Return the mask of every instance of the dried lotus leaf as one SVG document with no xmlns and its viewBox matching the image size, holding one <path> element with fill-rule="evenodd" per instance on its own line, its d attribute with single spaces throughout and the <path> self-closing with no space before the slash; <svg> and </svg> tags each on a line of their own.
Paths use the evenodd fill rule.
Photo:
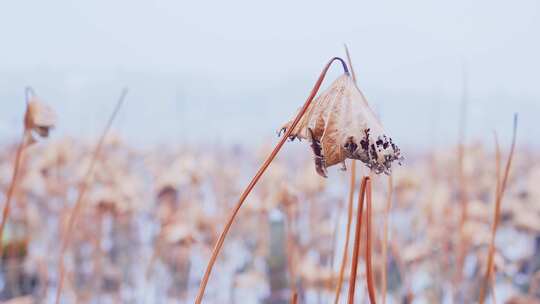
<svg viewBox="0 0 540 304">
<path fill-rule="evenodd" d="M 381 124 L 364 97 L 350 76 L 345 74 L 334 81 L 329 88 L 324 91 L 314 100 L 290 135 L 291 140 L 297 138 L 310 140 L 315 159 L 316 170 L 321 176 L 326 177 L 326 168 L 342 162 L 347 158 L 360 160 L 373 171 L 378 174 L 382 173 L 391 174 L 391 165 L 396 159 L 399 163 L 402 159 L 399 149 L 386 134 Z M 281 130 L 286 130 L 293 122 L 288 122 Z"/>
<path fill-rule="evenodd" d="M 33 144 L 36 140 L 34 135 L 38 134 L 37 135 L 44 138 L 49 136 L 50 129 L 54 128 L 56 121 L 56 115 L 52 109 L 47 105 L 41 102 L 37 97 L 33 96 L 28 100 L 27 107 L 24 118 L 25 129 L 28 133 L 26 141 L 27 144 Z"/>
</svg>

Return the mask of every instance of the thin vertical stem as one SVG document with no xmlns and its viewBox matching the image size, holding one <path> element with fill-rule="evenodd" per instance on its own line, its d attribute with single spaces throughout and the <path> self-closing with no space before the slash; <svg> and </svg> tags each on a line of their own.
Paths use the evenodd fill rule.
<svg viewBox="0 0 540 304">
<path fill-rule="evenodd" d="M 98 157 L 104 143 L 107 134 L 112 125 L 113 122 L 122 105 L 127 94 L 127 89 L 124 89 L 122 92 L 113 112 L 110 117 L 105 127 L 93 152 L 91 161 L 78 194 L 78 196 L 72 211 L 69 215 L 68 224 L 64 232 L 60 250 L 59 263 L 59 278 L 55 304 L 60 304 L 60 298 L 63 286 L 63 282 L 65 274 L 64 260 L 64 256 L 71 239 L 75 223 L 83 205 L 84 200 L 83 199 L 93 174 L 94 168 L 97 163 Z"/>
<path fill-rule="evenodd" d="M 345 51 L 348 63 L 351 73 L 352 78 L 355 83 L 357 82 L 356 74 L 355 74 L 351 58 L 348 48 L 346 44 L 344 44 Z"/>
<path fill-rule="evenodd" d="M 370 299 L 370 304 L 376 304 L 374 281 L 372 267 L 372 232 L 371 228 L 372 218 L 372 194 L 371 181 L 369 178 L 366 185 L 366 202 L 367 200 L 366 209 L 366 261 L 365 259 L 366 267 L 366 274 L 368 294 Z"/>
<path fill-rule="evenodd" d="M 297 304 L 298 302 L 298 293 L 295 291 L 293 294 L 292 299 L 291 297 L 291 302 L 289 303 L 293 304 Z"/>
<path fill-rule="evenodd" d="M 341 293 L 341 288 L 344 276 L 345 269 L 347 263 L 350 238 L 350 231 L 353 213 L 353 204 L 355 188 L 356 180 L 356 160 L 352 159 L 350 165 L 351 169 L 350 178 L 350 182 L 348 198 L 348 210 L 347 214 L 346 235 L 341 264 L 340 267 L 337 285 L 335 291 L 335 295 L 334 304 L 337 304 L 339 301 Z M 347 45 L 345 44 L 344 46 L 347 59 L 353 80 L 356 84 L 356 76 L 352 62 Z"/>
<path fill-rule="evenodd" d="M 458 161 L 458 177 L 460 193 L 460 198 L 461 210 L 459 226 L 460 236 L 457 255 L 457 263 L 455 277 L 455 289 L 457 293 L 459 283 L 461 282 L 463 274 L 463 267 L 467 249 L 467 240 L 465 234 L 464 227 L 468 217 L 468 191 L 466 177 L 464 170 L 464 162 L 466 150 L 465 147 L 466 125 L 467 121 L 468 99 L 468 83 L 466 70 L 464 65 L 463 70 L 463 88 L 460 115 L 459 126 Z"/>
<path fill-rule="evenodd" d="M 201 303 L 213 266 L 222 247 L 227 234 L 237 214 L 247 197 L 278 153 L 295 128 L 315 97 L 329 68 L 333 62 L 337 60 L 342 63 L 345 73 L 348 74 L 348 70 L 344 61 L 338 57 L 334 57 L 326 64 L 306 101 L 289 128 L 285 132 L 282 138 L 278 143 L 270 154 L 263 163 L 240 197 L 232 211 L 220 235 L 214 248 L 203 277 L 201 281 L 195 302 L 197 304 Z"/>
<path fill-rule="evenodd" d="M 22 162 L 25 146 L 26 148 L 26 139 L 29 134 L 29 130 L 27 130 L 25 125 L 21 140 L 18 145 L 15 156 L 14 165 L 11 182 L 8 189 L 5 202 L 3 208 L 2 214 L 2 218 L 0 224 L 0 258 L 3 254 L 3 238 L 5 226 L 10 212 L 12 199 L 14 193 L 17 185 L 20 172 L 20 167 Z M 28 100 L 35 94 L 31 87 L 25 87 L 25 96 L 26 104 L 28 104 Z M 25 115 L 25 121 L 26 119 L 27 112 Z"/>
<path fill-rule="evenodd" d="M 342 212 L 346 203 L 345 201 L 340 204 L 339 203 L 338 209 L 336 213 L 337 214 L 332 233 L 332 241 L 330 257 L 330 265 L 331 277 L 329 281 L 328 279 L 327 287 L 329 291 L 333 288 L 334 274 L 334 267 L 336 251 L 336 247 L 338 236 L 338 232 L 341 225 L 340 218 Z"/>
<path fill-rule="evenodd" d="M 359 257 L 361 237 L 362 219 L 364 200 L 367 185 L 370 180 L 370 177 L 363 177 L 361 182 L 360 189 L 358 196 L 357 217 L 355 231 L 355 236 L 353 248 L 353 255 L 352 259 L 350 276 L 349 280 L 348 303 L 353 304 L 354 302 L 355 291 L 356 283 L 357 270 Z"/>
<path fill-rule="evenodd" d="M 286 207 L 286 244 L 287 262 L 287 266 L 289 277 L 290 290 L 293 295 L 297 293 L 296 286 L 296 281 L 295 260 L 295 256 L 296 252 L 293 232 L 294 220 L 294 216 L 290 209 L 292 209 L 290 205 Z"/>
<path fill-rule="evenodd" d="M 18 145 L 16 152 L 14 163 L 14 167 L 11 182 L 6 195 L 6 199 L 3 208 L 2 217 L 0 225 L 0 257 L 3 256 L 3 241 L 4 229 L 10 212 L 12 199 L 14 193 L 18 182 L 20 172 L 20 168 L 22 161 L 25 144 L 25 139 L 27 131 L 25 130 L 23 134 L 23 138 Z"/>
<path fill-rule="evenodd" d="M 350 183 L 349 188 L 348 203 L 347 220 L 345 241 L 341 263 L 339 273 L 337 285 L 335 291 L 335 298 L 334 303 L 337 304 L 339 301 L 343 279 L 348 257 L 349 244 L 350 238 L 350 234 L 353 212 L 353 203 L 355 190 L 356 174 L 356 164 L 355 160 L 351 160 L 351 166 Z"/>
<path fill-rule="evenodd" d="M 388 234 L 388 230 L 389 214 L 391 207 L 392 200 L 393 182 L 392 175 L 388 175 L 388 189 L 386 205 L 384 217 L 383 233 L 382 256 L 382 277 L 381 281 L 382 297 L 382 303 L 385 304 L 386 302 L 387 280 L 387 252 Z"/>
<path fill-rule="evenodd" d="M 483 304 L 485 300 L 485 292 L 489 285 L 493 269 L 494 256 L 495 252 L 495 239 L 500 219 L 500 213 L 501 205 L 509 174 L 515 149 L 517 130 L 518 118 L 516 113 L 514 116 L 512 141 L 510 150 L 506 164 L 504 174 L 502 180 L 499 178 L 500 170 L 499 166 L 500 152 L 497 136 L 495 136 L 497 167 L 497 178 L 496 185 L 497 183 L 495 206 L 491 234 L 485 278 L 480 290 L 479 303 Z"/>
</svg>

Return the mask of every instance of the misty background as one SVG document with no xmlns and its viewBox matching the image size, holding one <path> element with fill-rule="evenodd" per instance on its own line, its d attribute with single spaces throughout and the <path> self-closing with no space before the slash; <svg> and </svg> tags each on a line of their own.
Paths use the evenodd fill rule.
<svg viewBox="0 0 540 304">
<path fill-rule="evenodd" d="M 275 139 L 277 129 L 292 116 L 305 100 L 325 63 L 333 56 L 344 56 L 343 42 L 349 46 L 360 86 L 394 140 L 404 146 L 430 147 L 451 145 L 457 141 L 460 107 L 464 95 L 468 100 L 467 133 L 469 140 L 482 139 L 491 144 L 493 130 L 497 130 L 506 145 L 511 134 L 512 112 L 520 113 L 520 144 L 538 146 L 540 127 L 537 122 L 540 112 L 540 2 L 536 0 L 502 1 L 341 1 L 123 1 L 0 1 L 0 142 L 12 141 L 19 137 L 24 106 L 24 87 L 31 84 L 41 98 L 57 110 L 59 122 L 53 137 L 65 135 L 95 136 L 101 131 L 123 86 L 130 87 L 128 97 L 114 126 L 115 131 L 136 144 L 163 143 L 226 143 L 256 145 Z M 326 87 L 339 71 L 336 65 L 325 82 Z"/>
</svg>

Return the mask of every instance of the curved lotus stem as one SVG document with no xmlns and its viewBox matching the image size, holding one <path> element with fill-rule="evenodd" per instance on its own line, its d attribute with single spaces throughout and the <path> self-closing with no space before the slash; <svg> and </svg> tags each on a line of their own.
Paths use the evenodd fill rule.
<svg viewBox="0 0 540 304">
<path fill-rule="evenodd" d="M 358 195 L 357 218 L 356 226 L 355 231 L 355 236 L 353 248 L 353 253 L 349 283 L 348 303 L 350 304 L 354 303 L 355 290 L 356 284 L 357 269 L 359 257 L 361 236 L 362 220 L 363 209 L 364 203 L 364 199 L 367 185 L 370 180 L 370 177 L 364 176 L 361 182 L 360 191 Z"/>
<path fill-rule="evenodd" d="M 28 132 L 25 126 L 23 133 L 22 138 L 20 142 L 17 147 L 14 163 L 12 178 L 6 195 L 6 199 L 3 208 L 2 214 L 2 218 L 0 224 L 0 258 L 3 254 L 3 238 L 4 230 L 10 211 L 12 198 L 15 191 L 19 176 L 20 172 L 19 172 L 23 157 L 26 139 Z M 25 99 L 27 104 L 30 97 L 35 95 L 34 90 L 29 86 L 25 88 Z"/>
<path fill-rule="evenodd" d="M 496 159 L 497 163 L 496 166 L 497 172 L 496 189 L 495 204 L 494 217 L 492 225 L 491 237 L 489 246 L 487 266 L 485 276 L 485 280 L 481 286 L 479 298 L 479 303 L 483 304 L 485 299 L 485 291 L 488 287 L 492 275 L 495 249 L 495 238 L 500 218 L 500 213 L 501 205 L 509 174 L 514 153 L 515 148 L 518 119 L 517 114 L 514 115 L 513 130 L 513 134 L 511 146 L 502 180 L 500 178 L 500 150 L 496 134 L 495 133 Z"/>
<path fill-rule="evenodd" d="M 59 275 L 58 284 L 56 295 L 56 304 L 59 304 L 63 285 L 63 281 L 65 273 L 64 262 L 63 262 L 65 253 L 70 242 L 75 223 L 83 205 L 83 199 L 87 189 L 101 150 L 108 132 L 111 127 L 114 120 L 122 105 L 127 94 L 128 90 L 124 89 L 121 94 L 120 98 L 119 98 L 114 110 L 109 119 L 92 154 L 92 158 L 82 184 L 75 204 L 72 211 L 69 215 L 67 228 L 64 231 L 60 251 L 58 271 Z"/>
<path fill-rule="evenodd" d="M 232 224 L 238 212 L 245 200 L 267 168 L 276 156 L 297 125 L 315 97 L 323 81 L 328 70 L 333 62 L 337 60 L 341 62 L 345 73 L 348 74 L 348 69 L 346 64 L 340 57 L 333 57 L 326 65 L 320 75 L 306 101 L 294 120 L 281 139 L 270 154 L 263 163 L 242 194 L 232 211 L 220 235 L 214 248 L 203 277 L 201 281 L 195 302 L 197 304 L 201 303 L 211 272 L 217 258 Z"/>
<path fill-rule="evenodd" d="M 11 182 L 8 189 L 5 202 L 3 208 L 2 217 L 0 225 L 0 257 L 3 256 L 3 236 L 4 230 L 10 211 L 12 198 L 15 191 L 16 185 L 18 181 L 21 163 L 22 163 L 23 153 L 25 145 L 24 142 L 25 135 L 27 131 L 25 130 L 23 134 L 23 138 L 18 145 L 15 157 L 14 163 L 14 167 Z"/>
</svg>

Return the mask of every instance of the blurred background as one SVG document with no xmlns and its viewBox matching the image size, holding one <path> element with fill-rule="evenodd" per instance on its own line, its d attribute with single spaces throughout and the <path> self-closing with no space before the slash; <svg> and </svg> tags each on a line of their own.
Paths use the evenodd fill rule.
<svg viewBox="0 0 540 304">
<path fill-rule="evenodd" d="M 4 249 L 0 300 L 54 303 L 57 288 L 59 247 L 64 223 L 78 196 L 96 143 L 123 87 L 130 88 L 90 180 L 79 225 L 65 258 L 68 271 L 61 303 L 191 303 L 216 237 L 228 211 L 277 139 L 277 130 L 292 117 L 308 95 L 324 64 L 333 56 L 345 56 L 343 44 L 348 44 L 360 87 L 405 157 L 404 165 L 395 169 L 392 210 L 386 215 L 387 177 L 375 177 L 375 219 L 380 228 L 389 217 L 391 252 L 382 260 L 382 245 L 375 248 L 376 264 L 388 264 L 388 303 L 477 303 L 478 280 L 482 277 L 493 218 L 496 179 L 493 131 L 498 133 L 504 166 L 511 142 L 513 113 L 520 113 L 517 147 L 504 201 L 501 226 L 496 243 L 499 265 L 492 283 L 498 303 L 538 303 L 535 281 L 540 281 L 540 194 L 535 186 L 540 182 L 539 145 L 540 85 L 540 4 L 537 0 L 501 1 L 332 1 L 102 1 L 89 2 L 20 0 L 0 2 L 0 182 L 2 202 L 6 200 L 26 106 L 24 88 L 29 85 L 57 114 L 57 124 L 48 139 L 26 149 L 3 240 Z M 344 244 L 349 173 L 332 168 L 328 180 L 319 179 L 313 167 L 311 152 L 306 143 L 288 143 L 271 170 L 245 204 L 253 207 L 241 214 L 212 276 L 207 293 L 206 303 L 288 303 L 292 286 L 298 287 L 301 303 L 333 303 L 334 285 Z M 359 278 L 357 302 L 363 303 L 365 281 Z M 339 74 L 339 68 L 332 68 L 323 87 Z M 381 274 L 378 269 L 378 296 L 382 298 Z M 469 216 L 462 219 L 463 206 L 468 204 Z M 382 240 L 383 231 L 377 227 L 375 240 Z M 360 176 L 369 173 L 359 162 Z M 345 302 L 347 277 L 341 301 Z"/>
</svg>

